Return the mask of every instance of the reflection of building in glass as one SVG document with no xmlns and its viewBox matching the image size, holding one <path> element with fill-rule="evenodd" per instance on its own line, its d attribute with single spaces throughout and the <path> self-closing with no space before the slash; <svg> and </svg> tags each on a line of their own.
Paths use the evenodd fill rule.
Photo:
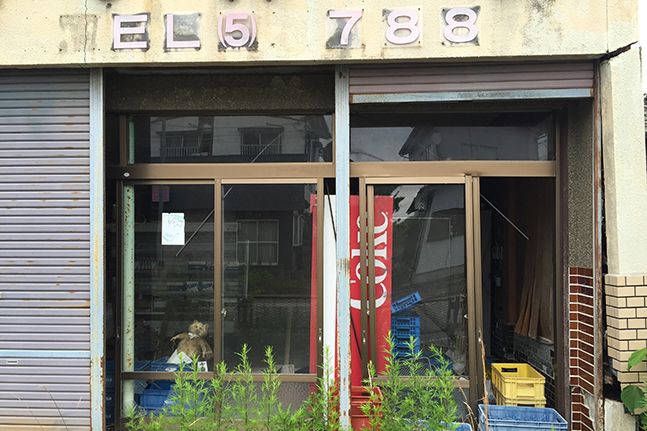
<svg viewBox="0 0 647 431">
<path fill-rule="evenodd" d="M 202 162 L 247 162 L 290 161 L 314 162 L 322 160 L 324 147 L 329 144 L 332 138 L 326 118 L 320 115 L 292 115 L 290 116 L 202 116 L 150 117 L 150 130 L 138 129 L 141 139 L 137 140 L 137 157 L 144 161 L 173 163 L 194 162 L 196 157 L 200 157 Z M 146 121 L 146 117 L 140 117 L 135 121 Z M 147 151 L 143 151 L 144 145 L 148 145 Z"/>
</svg>

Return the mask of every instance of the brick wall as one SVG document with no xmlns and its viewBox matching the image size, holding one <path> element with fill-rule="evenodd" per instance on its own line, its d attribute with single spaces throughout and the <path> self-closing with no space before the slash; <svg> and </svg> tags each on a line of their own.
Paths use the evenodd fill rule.
<svg viewBox="0 0 647 431">
<path fill-rule="evenodd" d="M 545 389 L 546 407 L 555 407 L 555 379 L 554 360 L 555 352 L 553 343 L 544 343 L 522 335 L 514 333 L 514 362 L 525 363 L 529 364 L 545 378 Z"/>
<path fill-rule="evenodd" d="M 647 276 L 641 275 L 635 275 L 627 276 L 608 274 L 605 278 L 606 320 L 607 326 L 607 343 L 610 366 L 618 372 L 617 376 L 622 388 L 629 383 L 637 383 L 647 380 L 647 363 L 644 362 L 633 368 L 631 372 L 627 372 L 627 361 L 633 351 L 647 346 Z"/>
<path fill-rule="evenodd" d="M 569 310 L 570 384 L 573 388 L 572 395 L 572 430 L 593 430 L 592 414 L 584 402 L 587 395 L 595 396 L 595 347 L 594 336 L 595 332 L 594 319 L 594 295 L 593 270 L 589 268 L 570 267 L 569 272 Z"/>
</svg>

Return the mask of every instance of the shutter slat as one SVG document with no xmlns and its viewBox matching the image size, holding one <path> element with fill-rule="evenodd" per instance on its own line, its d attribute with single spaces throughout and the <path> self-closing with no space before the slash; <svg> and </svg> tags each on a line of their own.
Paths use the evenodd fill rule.
<svg viewBox="0 0 647 431">
<path fill-rule="evenodd" d="M 476 93 L 484 100 L 488 99 L 488 92 L 558 90 L 591 90 L 593 86 L 594 74 L 592 62 L 567 63 L 479 64 L 464 65 L 454 64 L 417 64 L 392 66 L 362 65 L 351 66 L 349 76 L 351 103 L 354 95 L 412 94 L 419 93 L 458 93 L 465 92 Z"/>
</svg>

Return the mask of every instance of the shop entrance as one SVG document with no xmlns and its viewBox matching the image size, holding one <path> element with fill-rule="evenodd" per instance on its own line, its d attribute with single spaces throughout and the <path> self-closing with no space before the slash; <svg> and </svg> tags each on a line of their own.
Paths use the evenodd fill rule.
<svg viewBox="0 0 647 431">
<path fill-rule="evenodd" d="M 194 321 L 210 326 L 204 329 L 204 378 L 208 378 L 215 362 L 224 361 L 233 371 L 243 342 L 252 347 L 250 359 L 260 373 L 265 347 L 272 345 L 284 381 L 295 385 L 289 403 L 301 402 L 316 379 L 326 339 L 334 338 L 335 299 L 327 310 L 323 304 L 336 286 L 323 278 L 335 272 L 325 267 L 324 242 L 334 242 L 334 232 L 324 229 L 324 219 L 335 212 L 323 206 L 334 193 L 334 167 L 330 116 L 164 117 L 118 117 L 119 150 L 108 194 L 115 207 L 107 223 L 115 227 L 108 241 L 114 258 L 107 266 L 115 287 L 108 293 L 114 324 L 108 344 L 109 358 L 117 363 L 115 380 L 123 387 L 114 393 L 118 408 L 140 403 L 149 384 L 173 378 L 171 357 Z M 369 360 L 383 370 L 384 336 L 390 331 L 417 337 L 416 348 L 439 347 L 450 361 L 458 383 L 456 399 L 475 408 L 489 387 L 486 374 L 490 363 L 503 361 L 528 362 L 547 377 L 547 405 L 554 403 L 555 368 L 565 366 L 555 359 L 555 295 L 559 270 L 556 266 L 556 146 L 552 113 L 476 113 L 400 115 L 364 114 L 351 118 L 351 313 L 352 379 L 360 382 Z"/>
<path fill-rule="evenodd" d="M 351 201 L 351 242 L 351 282 L 352 328 L 351 341 L 353 381 L 366 376 L 367 361 L 373 361 L 379 371 L 384 370 L 387 345 L 385 338 L 390 330 L 396 346 L 395 357 L 405 358 L 410 350 L 405 344 L 411 335 L 416 338 L 415 351 L 423 351 L 423 364 L 431 370 L 436 365 L 430 353 L 430 345 L 439 348 L 450 363 L 458 382 L 456 397 L 460 405 L 480 403 L 487 392 L 492 402 L 504 400 L 491 385 L 491 363 L 520 363 L 530 365 L 546 378 L 545 403 L 554 406 L 555 358 L 554 340 L 555 316 L 555 183 L 553 178 L 508 178 L 463 176 L 456 178 L 361 178 L 356 208 Z M 359 208 L 366 208 L 367 218 L 359 217 Z M 366 261 L 365 269 L 359 264 Z"/>
</svg>

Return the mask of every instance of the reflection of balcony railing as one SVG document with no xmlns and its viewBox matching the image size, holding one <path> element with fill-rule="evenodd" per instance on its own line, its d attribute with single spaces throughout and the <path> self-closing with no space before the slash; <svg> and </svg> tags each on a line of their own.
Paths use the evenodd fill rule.
<svg viewBox="0 0 647 431">
<path fill-rule="evenodd" d="M 258 155 L 262 151 L 262 155 L 268 155 L 281 154 L 281 143 L 276 143 L 274 144 L 267 145 L 255 144 L 241 144 L 241 155 Z"/>
<path fill-rule="evenodd" d="M 195 146 L 196 147 L 166 147 L 166 157 L 179 157 L 195 155 L 199 155 L 199 147 Z"/>
</svg>

